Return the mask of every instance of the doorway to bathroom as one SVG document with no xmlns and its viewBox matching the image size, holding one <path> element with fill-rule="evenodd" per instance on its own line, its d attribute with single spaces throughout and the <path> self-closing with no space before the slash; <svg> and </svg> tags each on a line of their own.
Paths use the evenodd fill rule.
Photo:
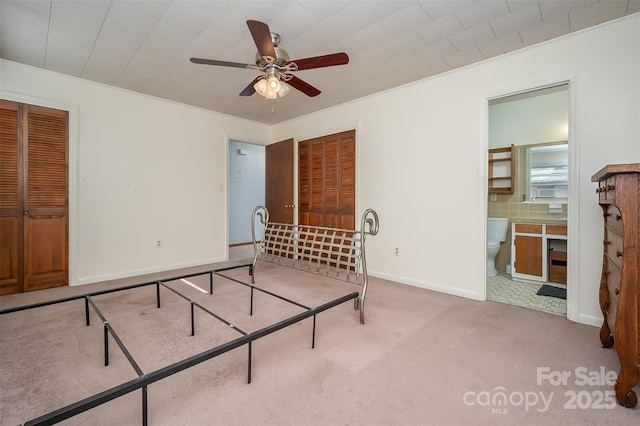
<svg viewBox="0 0 640 426">
<path fill-rule="evenodd" d="M 569 289 L 567 278 L 568 216 L 570 175 L 569 134 L 570 100 L 569 83 L 564 82 L 491 99 L 488 103 L 489 194 L 487 200 L 487 218 L 500 218 L 509 220 L 506 232 L 498 232 L 499 250 L 489 248 L 497 246 L 494 225 L 497 221 L 487 221 L 487 264 L 486 299 L 561 315 L 567 317 L 567 293 Z M 493 160 L 495 152 L 508 152 L 509 161 Z M 510 180 L 505 181 L 500 178 L 505 171 Z M 508 187 L 495 189 L 493 185 Z"/>
</svg>

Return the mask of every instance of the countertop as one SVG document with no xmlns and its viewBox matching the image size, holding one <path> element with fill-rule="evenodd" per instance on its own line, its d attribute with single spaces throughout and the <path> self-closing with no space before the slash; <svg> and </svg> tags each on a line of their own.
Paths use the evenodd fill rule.
<svg viewBox="0 0 640 426">
<path fill-rule="evenodd" d="M 551 218 L 509 218 L 510 223 L 524 223 L 541 224 L 562 225 L 567 226 L 567 218 L 557 218 L 559 219 Z"/>
</svg>

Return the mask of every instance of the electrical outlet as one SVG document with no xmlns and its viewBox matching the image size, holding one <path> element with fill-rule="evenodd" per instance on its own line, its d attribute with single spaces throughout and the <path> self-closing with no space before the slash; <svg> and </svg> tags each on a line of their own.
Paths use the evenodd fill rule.
<svg viewBox="0 0 640 426">
<path fill-rule="evenodd" d="M 396 247 L 395 246 L 394 251 L 395 256 L 399 256 L 399 249 L 400 248 Z"/>
<path fill-rule="evenodd" d="M 162 240 L 157 240 L 157 242 L 156 247 L 158 248 L 162 248 Z"/>
</svg>

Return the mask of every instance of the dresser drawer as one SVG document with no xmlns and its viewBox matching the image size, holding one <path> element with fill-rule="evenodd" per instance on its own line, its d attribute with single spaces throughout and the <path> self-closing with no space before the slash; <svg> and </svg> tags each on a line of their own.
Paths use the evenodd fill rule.
<svg viewBox="0 0 640 426">
<path fill-rule="evenodd" d="M 609 327 L 612 333 L 614 333 L 620 296 L 620 287 L 621 279 L 620 270 L 616 265 L 609 264 L 606 275 L 608 292 L 609 294 L 609 306 L 607 316 Z"/>
<path fill-rule="evenodd" d="M 616 176 L 612 176 L 598 182 L 598 187 L 596 191 L 598 194 L 599 202 L 603 203 L 603 202 L 607 203 L 614 202 L 615 198 Z"/>
<path fill-rule="evenodd" d="M 617 207 L 610 205 L 607 210 L 605 218 L 605 225 L 608 231 L 606 232 L 610 233 L 612 232 L 618 235 L 623 235 L 623 224 L 621 214 Z"/>
<path fill-rule="evenodd" d="M 606 180 L 601 180 L 603 181 L 598 182 L 598 187 L 596 190 L 597 195 L 598 193 L 598 198 L 599 202 L 607 201 L 606 200 Z"/>
<path fill-rule="evenodd" d="M 605 251 L 610 263 L 615 264 L 618 268 L 622 268 L 623 244 L 623 238 L 615 233 L 607 229 L 607 244 L 605 244 Z"/>
<path fill-rule="evenodd" d="M 611 201 L 615 200 L 615 191 L 617 176 L 611 176 L 606 179 L 606 190 L 605 195 L 606 195 L 605 199 L 609 201 Z"/>
</svg>

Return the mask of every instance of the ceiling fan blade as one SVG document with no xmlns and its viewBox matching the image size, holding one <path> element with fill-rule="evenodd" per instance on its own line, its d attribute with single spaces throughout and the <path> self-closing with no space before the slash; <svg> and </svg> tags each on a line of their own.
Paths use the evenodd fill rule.
<svg viewBox="0 0 640 426">
<path fill-rule="evenodd" d="M 271 33 L 267 24 L 253 20 L 248 20 L 247 24 L 259 52 L 262 57 L 268 56 L 274 59 L 277 59 L 274 46 L 271 37 Z"/>
<path fill-rule="evenodd" d="M 242 68 L 251 68 L 251 65 L 242 63 L 223 61 L 209 59 L 197 58 L 190 58 L 190 62 L 197 64 L 212 65 L 229 67 Z"/>
<path fill-rule="evenodd" d="M 288 84 L 293 87 L 311 97 L 315 97 L 321 93 L 321 91 L 295 76 L 291 75 L 291 79 L 287 81 L 287 85 Z"/>
<path fill-rule="evenodd" d="M 244 89 L 240 92 L 239 96 L 251 96 L 255 93 L 255 89 L 254 87 L 255 83 L 262 78 L 264 78 L 262 76 L 258 76 Z"/>
<path fill-rule="evenodd" d="M 341 53 L 312 57 L 294 60 L 289 62 L 294 62 L 298 66 L 298 70 L 303 70 L 319 68 L 339 65 L 343 65 L 348 64 L 349 58 L 347 54 L 343 52 Z"/>
</svg>

